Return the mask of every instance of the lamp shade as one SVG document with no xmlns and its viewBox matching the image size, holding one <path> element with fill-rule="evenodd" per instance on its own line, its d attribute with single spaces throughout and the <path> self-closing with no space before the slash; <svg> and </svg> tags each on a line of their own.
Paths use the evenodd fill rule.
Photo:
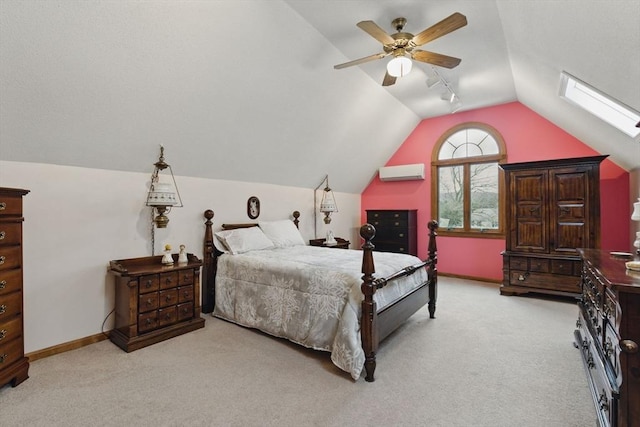
<svg viewBox="0 0 640 427">
<path fill-rule="evenodd" d="M 319 208 L 320 212 L 327 213 L 337 212 L 338 211 L 334 196 L 331 190 L 327 187 L 324 191 L 322 200 Z"/>
<path fill-rule="evenodd" d="M 390 76 L 397 77 L 403 77 L 407 75 L 411 71 L 412 67 L 412 62 L 409 58 L 402 56 L 392 58 L 387 65 L 387 71 Z"/>
<path fill-rule="evenodd" d="M 148 194 L 147 202 L 147 206 L 174 206 L 178 204 L 176 194 L 173 190 L 172 185 L 168 183 L 163 183 L 157 182 L 152 184 L 150 190 Z"/>
<path fill-rule="evenodd" d="M 636 221 L 640 221 L 640 199 L 639 197 L 638 202 L 633 203 L 634 209 L 631 218 L 631 220 Z"/>
</svg>

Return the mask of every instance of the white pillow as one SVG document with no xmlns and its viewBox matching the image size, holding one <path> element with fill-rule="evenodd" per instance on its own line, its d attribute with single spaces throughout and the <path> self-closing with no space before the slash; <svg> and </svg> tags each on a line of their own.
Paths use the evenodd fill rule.
<svg viewBox="0 0 640 427">
<path fill-rule="evenodd" d="M 295 225 L 291 220 L 282 220 L 278 221 L 260 221 L 259 226 L 267 237 L 271 240 L 276 248 L 301 245 L 305 245 L 305 242 L 297 227 Z"/>
<path fill-rule="evenodd" d="M 250 227 L 248 228 L 243 228 L 221 231 L 214 233 L 216 237 L 222 241 L 231 254 L 239 254 L 254 250 L 268 249 L 274 247 L 273 243 L 265 235 L 259 227 Z"/>
</svg>

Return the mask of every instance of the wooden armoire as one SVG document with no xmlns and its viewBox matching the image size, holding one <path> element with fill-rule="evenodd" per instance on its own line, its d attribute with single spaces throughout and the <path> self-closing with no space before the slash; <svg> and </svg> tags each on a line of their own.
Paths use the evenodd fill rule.
<svg viewBox="0 0 640 427">
<path fill-rule="evenodd" d="M 506 208 L 506 248 L 503 254 L 503 282 L 499 292 L 505 296 L 533 292 L 579 297 L 581 292 L 580 281 L 581 263 L 577 248 L 600 248 L 600 211 L 599 170 L 600 164 L 607 156 L 599 156 L 506 164 L 500 165 L 505 172 Z"/>
</svg>

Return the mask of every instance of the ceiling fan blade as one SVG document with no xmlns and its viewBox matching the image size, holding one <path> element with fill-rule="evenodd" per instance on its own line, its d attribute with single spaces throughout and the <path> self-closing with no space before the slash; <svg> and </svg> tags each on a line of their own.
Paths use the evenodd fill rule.
<svg viewBox="0 0 640 427">
<path fill-rule="evenodd" d="M 427 51 L 421 50 L 414 50 L 411 54 L 412 59 L 422 62 L 428 63 L 434 65 L 440 66 L 446 68 L 453 68 L 457 66 L 461 62 L 460 58 L 453 57 L 445 55 Z"/>
<path fill-rule="evenodd" d="M 392 37 L 374 22 L 372 21 L 362 21 L 357 24 L 357 26 L 366 32 L 384 45 L 392 44 L 396 41 Z"/>
<path fill-rule="evenodd" d="M 388 71 L 387 73 L 386 71 L 382 84 L 382 86 L 389 86 L 395 84 L 396 80 L 396 77 L 389 75 Z"/>
<path fill-rule="evenodd" d="M 436 39 L 460 28 L 467 25 L 467 20 L 465 16 L 457 12 L 419 33 L 413 37 L 412 42 L 416 46 L 420 46 Z"/>
<path fill-rule="evenodd" d="M 340 64 L 334 66 L 334 69 L 340 69 L 364 63 L 383 58 L 389 55 L 390 53 L 382 52 L 376 54 L 365 57 L 344 63 Z"/>
</svg>

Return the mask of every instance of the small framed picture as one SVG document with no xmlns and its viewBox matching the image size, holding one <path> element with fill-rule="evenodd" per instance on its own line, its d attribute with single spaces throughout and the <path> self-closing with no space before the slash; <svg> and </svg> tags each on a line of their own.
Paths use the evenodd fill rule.
<svg viewBox="0 0 640 427">
<path fill-rule="evenodd" d="M 259 199 L 255 196 L 252 196 L 248 199 L 247 204 L 247 214 L 250 219 L 257 219 L 260 214 L 260 203 Z"/>
</svg>

